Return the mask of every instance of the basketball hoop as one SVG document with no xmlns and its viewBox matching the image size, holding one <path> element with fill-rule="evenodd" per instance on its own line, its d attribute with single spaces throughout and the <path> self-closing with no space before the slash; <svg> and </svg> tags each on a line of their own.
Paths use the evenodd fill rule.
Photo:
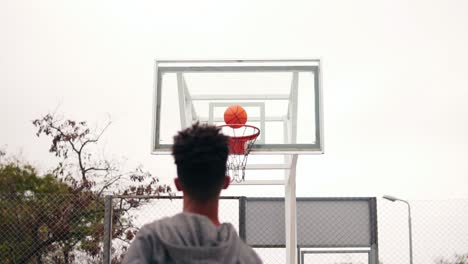
<svg viewBox="0 0 468 264">
<path fill-rule="evenodd" d="M 227 174 L 231 177 L 231 181 L 242 182 L 245 178 L 245 168 L 247 163 L 247 159 L 250 152 L 257 138 L 260 134 L 260 129 L 254 126 L 242 124 L 230 124 L 228 125 L 223 125 L 219 126 L 224 134 L 230 137 L 229 154 L 227 165 Z"/>
</svg>

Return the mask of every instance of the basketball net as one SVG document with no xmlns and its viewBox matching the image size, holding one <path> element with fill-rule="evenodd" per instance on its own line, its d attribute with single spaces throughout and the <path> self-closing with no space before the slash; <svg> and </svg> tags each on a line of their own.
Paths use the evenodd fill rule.
<svg viewBox="0 0 468 264">
<path fill-rule="evenodd" d="M 260 129 L 254 126 L 242 124 L 232 124 L 226 125 L 219 126 L 222 130 L 225 135 L 229 136 L 230 143 L 229 148 L 229 154 L 227 162 L 227 174 L 231 177 L 231 181 L 239 182 L 243 182 L 245 179 L 245 170 L 247 163 L 248 156 L 256 140 L 260 133 Z M 239 128 L 234 128 L 230 126 L 238 127 Z"/>
</svg>

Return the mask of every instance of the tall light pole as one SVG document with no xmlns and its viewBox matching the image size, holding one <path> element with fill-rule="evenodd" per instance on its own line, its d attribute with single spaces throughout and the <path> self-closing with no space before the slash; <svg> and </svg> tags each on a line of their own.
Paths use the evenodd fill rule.
<svg viewBox="0 0 468 264">
<path fill-rule="evenodd" d="M 408 217 L 409 235 L 409 242 L 410 260 L 410 264 L 413 264 L 413 257 L 412 238 L 412 229 L 411 210 L 410 205 L 408 201 L 392 196 L 388 195 L 384 195 L 383 198 L 393 202 L 398 201 L 402 202 L 406 204 L 408 208 Z"/>
</svg>

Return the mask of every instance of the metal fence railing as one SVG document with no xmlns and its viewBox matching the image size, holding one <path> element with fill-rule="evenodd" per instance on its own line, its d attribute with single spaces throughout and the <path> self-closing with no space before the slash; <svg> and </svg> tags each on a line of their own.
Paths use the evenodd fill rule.
<svg viewBox="0 0 468 264">
<path fill-rule="evenodd" d="M 369 263 L 377 263 L 377 231 L 375 198 L 298 198 L 297 204 L 298 216 L 298 253 L 308 248 L 331 248 L 329 255 L 338 250 L 346 250 L 352 255 L 352 247 L 360 247 L 367 252 Z M 286 258 L 285 241 L 285 200 L 280 198 L 221 197 L 219 210 L 221 219 L 234 225 L 241 238 L 254 248 L 265 263 L 284 263 Z M 144 206 L 135 209 L 130 213 L 135 224 L 139 226 L 157 219 L 174 215 L 182 210 L 182 202 L 181 197 L 151 197 Z M 124 248 L 121 241 L 112 240 L 110 230 L 104 238 L 105 252 L 104 262 L 109 261 L 116 256 L 122 256 L 125 252 L 118 250 Z M 129 202 L 138 199 L 148 199 L 148 196 L 120 196 L 116 197 L 107 197 L 107 207 L 106 219 L 111 219 L 112 204 L 119 204 L 123 201 Z"/>
<path fill-rule="evenodd" d="M 0 263 L 102 263 L 106 261 L 115 264 L 119 263 L 140 227 L 149 222 L 176 214 L 182 210 L 182 199 L 178 197 L 137 197 L 109 196 L 105 199 L 95 197 L 90 194 L 68 195 L 38 195 L 28 194 L 4 196 L 0 194 Z M 410 201 L 411 207 L 413 254 L 413 264 L 468 264 L 468 200 L 439 200 L 437 201 Z M 377 199 L 378 250 L 379 264 L 401 264 L 410 263 L 409 242 L 408 213 L 406 204 Z M 369 264 L 371 258 L 368 247 L 314 247 L 311 245 L 297 249 L 299 263 L 330 264 Z M 247 225 L 245 216 L 250 198 L 242 197 L 223 197 L 220 203 L 220 219 L 224 222 L 231 222 L 243 239 L 253 234 Z M 265 263 L 285 263 L 286 253 L 284 246 L 265 246 L 255 249 Z M 335 219 L 328 222 L 337 224 L 337 230 L 346 229 L 356 232 L 356 236 L 361 236 L 363 231 L 359 231 L 361 227 L 349 222 L 349 214 L 343 213 L 343 220 Z M 318 220 L 304 225 L 316 229 L 315 234 L 317 241 L 329 241 L 330 237 L 320 237 L 322 231 L 329 227 L 319 227 Z M 308 212 L 298 206 L 298 220 L 304 214 L 318 214 L 313 217 L 334 215 L 329 212 L 316 210 Z M 269 227 L 255 235 L 270 239 L 272 235 L 280 234 L 284 231 Z M 254 218 L 263 223 L 268 224 L 263 218 L 272 218 L 271 212 L 258 212 Z M 350 207 L 338 205 L 329 210 L 342 210 Z M 278 219 L 285 216 L 278 214 Z M 262 210 L 260 206 L 254 210 Z"/>
</svg>

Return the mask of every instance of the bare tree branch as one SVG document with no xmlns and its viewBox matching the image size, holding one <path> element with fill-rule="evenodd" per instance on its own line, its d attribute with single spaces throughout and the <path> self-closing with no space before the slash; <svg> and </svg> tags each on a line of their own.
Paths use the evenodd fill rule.
<svg viewBox="0 0 468 264">
<path fill-rule="evenodd" d="M 98 168 L 94 167 L 90 167 L 84 170 L 85 174 L 86 173 L 90 171 L 109 171 L 110 169 L 109 167 L 105 168 Z"/>
<path fill-rule="evenodd" d="M 68 142 L 72 148 L 73 151 L 77 154 L 78 158 L 78 164 L 80 169 L 83 182 L 86 183 L 87 181 L 86 174 L 82 159 L 82 153 L 83 145 L 78 149 L 73 142 L 73 140 L 67 140 L 67 144 Z M 53 122 L 50 122 L 50 128 L 54 129 L 63 137 L 67 137 L 67 134 L 63 132 L 60 128 L 60 127 L 55 126 Z"/>
<path fill-rule="evenodd" d="M 135 193 L 139 195 L 170 192 L 169 188 L 160 185 L 158 180 L 149 172 L 143 170 L 140 166 L 127 172 L 123 172 L 121 166 L 118 162 L 98 157 L 91 144 L 97 144 L 112 123 L 110 121 L 96 134 L 92 133 L 86 122 L 78 122 L 67 119 L 59 120 L 53 115 L 49 114 L 32 122 L 38 129 L 36 135 L 45 135 L 52 138 L 51 152 L 63 159 L 57 169 L 56 176 L 65 183 L 70 185 L 69 193 L 74 195 L 68 206 L 63 206 L 61 211 L 48 220 L 52 223 L 64 224 L 77 222 L 84 217 L 97 217 L 102 210 L 102 195 L 107 190 L 111 190 L 115 194 L 126 194 Z M 134 224 L 131 215 L 132 210 L 149 201 L 145 199 L 128 199 L 122 198 L 117 204 L 113 205 L 114 215 L 113 219 L 116 239 L 127 242 L 131 241 L 131 234 L 135 234 L 138 229 Z M 100 244 L 95 245 L 93 241 L 102 235 L 103 230 L 99 221 L 92 225 L 91 230 L 71 229 L 62 232 L 71 237 L 60 238 L 61 243 L 65 243 L 72 248 L 76 245 L 80 245 L 77 241 L 89 242 L 81 245 L 87 245 L 84 249 L 90 256 L 95 256 L 99 250 Z M 118 181 L 127 179 L 131 182 L 123 190 L 111 189 Z M 99 208 L 93 208 L 89 206 L 96 206 Z"/>
<path fill-rule="evenodd" d="M 111 124 L 112 122 L 109 121 L 107 124 L 102 130 L 98 136 L 94 139 L 90 139 L 83 142 L 81 146 L 80 151 L 88 144 L 90 143 L 94 143 L 98 142 L 100 138 Z"/>
<path fill-rule="evenodd" d="M 112 180 L 108 182 L 108 183 L 104 185 L 98 193 L 98 197 L 102 197 L 101 196 L 104 190 L 108 189 L 110 186 L 122 178 L 123 174 L 120 175 L 116 177 Z"/>
</svg>

